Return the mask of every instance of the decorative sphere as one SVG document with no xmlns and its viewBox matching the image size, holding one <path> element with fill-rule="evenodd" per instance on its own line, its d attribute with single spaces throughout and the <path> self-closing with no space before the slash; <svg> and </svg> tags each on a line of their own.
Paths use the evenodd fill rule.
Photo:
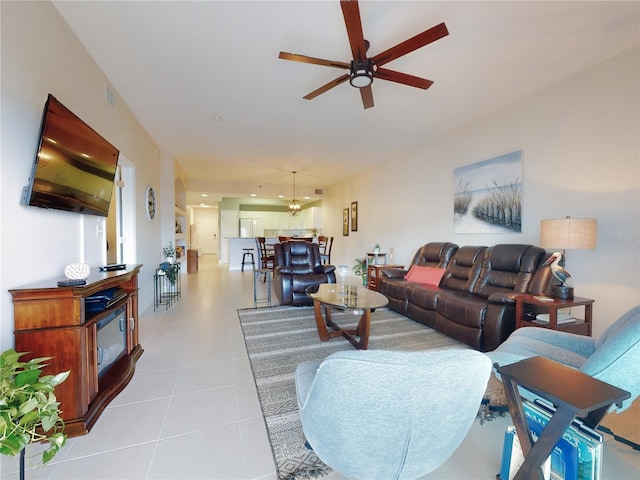
<svg viewBox="0 0 640 480">
<path fill-rule="evenodd" d="M 81 263 L 73 263 L 66 266 L 64 272 L 65 277 L 69 279 L 84 279 L 89 276 L 90 272 L 90 268 L 87 264 Z"/>
</svg>

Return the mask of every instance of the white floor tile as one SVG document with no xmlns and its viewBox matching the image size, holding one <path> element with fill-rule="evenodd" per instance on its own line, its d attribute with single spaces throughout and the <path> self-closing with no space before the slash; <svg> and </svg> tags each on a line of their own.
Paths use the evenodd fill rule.
<svg viewBox="0 0 640 480">
<path fill-rule="evenodd" d="M 162 438 L 194 432 L 238 422 L 238 405 L 235 385 L 173 396 L 171 403 L 162 431 Z"/>
<path fill-rule="evenodd" d="M 136 373 L 130 382 L 126 387 L 110 404 L 111 407 L 169 397 L 173 394 L 179 371 L 178 369 L 174 369 L 147 373 Z"/>
<path fill-rule="evenodd" d="M 155 441 L 159 440 L 162 424 L 169 409 L 170 399 L 166 398 L 119 406 L 110 406 L 106 408 L 88 435 L 78 437 L 71 449 L 67 458 L 74 459 L 86 456 Z"/>
<path fill-rule="evenodd" d="M 146 478 L 150 468 L 156 446 L 156 441 L 144 444 L 132 446 L 117 450 L 92 455 L 61 463 L 54 472 L 55 477 L 67 480 L 112 480 L 117 479 L 121 480 Z"/>
<path fill-rule="evenodd" d="M 148 479 L 220 479 L 230 480 L 243 478 L 242 455 L 242 447 L 240 439 L 239 425 L 236 423 L 216 428 L 213 428 L 164 439 L 159 441 Z"/>
<path fill-rule="evenodd" d="M 240 423 L 240 435 L 242 444 L 243 462 L 243 478 L 262 478 L 274 472 L 275 466 L 275 461 L 270 446 L 264 420 L 261 415 L 260 417 L 245 421 Z"/>
</svg>

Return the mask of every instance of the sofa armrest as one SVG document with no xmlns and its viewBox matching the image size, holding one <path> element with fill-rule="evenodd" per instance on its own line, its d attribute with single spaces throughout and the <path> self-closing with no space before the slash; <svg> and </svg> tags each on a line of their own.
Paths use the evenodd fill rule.
<svg viewBox="0 0 640 480">
<path fill-rule="evenodd" d="M 319 265 L 321 266 L 316 266 L 314 270 L 315 273 L 322 273 L 326 274 L 335 271 L 335 266 L 333 265 Z"/>
<path fill-rule="evenodd" d="M 276 274 L 283 275 L 281 274 L 289 275 L 293 274 L 293 270 L 289 267 L 284 265 L 280 265 L 275 267 L 274 271 L 274 275 Z"/>
<path fill-rule="evenodd" d="M 514 292 L 499 292 L 491 294 L 488 298 L 488 301 L 492 303 L 496 303 L 508 305 L 515 305 L 515 298 L 521 294 Z"/>
<path fill-rule="evenodd" d="M 408 270 L 397 268 L 383 268 L 385 269 L 381 269 L 381 271 L 382 275 L 387 277 L 390 278 L 404 278 L 404 277 L 408 272 Z"/>
</svg>

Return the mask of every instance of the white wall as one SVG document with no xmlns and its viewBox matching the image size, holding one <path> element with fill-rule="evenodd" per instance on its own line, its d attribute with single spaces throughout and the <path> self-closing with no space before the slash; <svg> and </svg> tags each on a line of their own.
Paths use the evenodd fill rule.
<svg viewBox="0 0 640 480">
<path fill-rule="evenodd" d="M 13 309 L 9 290 L 42 280 L 63 276 L 64 267 L 69 263 L 85 261 L 94 269 L 105 261 L 105 237 L 96 235 L 96 225 L 102 218 L 65 212 L 44 210 L 20 205 L 21 190 L 27 183 L 33 164 L 42 111 L 48 93 L 52 94 L 121 151 L 135 166 L 136 262 L 144 264 L 139 281 L 141 311 L 152 304 L 152 271 L 161 259 L 160 221 L 151 221 L 146 218 L 144 207 L 144 194 L 147 183 L 155 186 L 161 195 L 174 194 L 160 190 L 160 161 L 157 148 L 119 96 L 116 109 L 105 103 L 105 84 L 108 80 L 94 62 L 50 2 L 0 2 L 2 59 L 1 104 L 0 212 L 1 216 L 0 252 L 0 349 L 5 350 L 13 345 Z"/>
<path fill-rule="evenodd" d="M 331 263 L 354 265 L 354 260 L 378 242 L 384 251 L 394 246 L 394 261 L 408 264 L 419 246 L 430 241 L 451 241 L 460 245 L 491 245 L 499 243 L 539 243 L 539 223 L 544 218 L 593 217 L 598 218 L 598 243 L 596 251 L 568 251 L 568 269 L 576 282 L 576 295 L 594 299 L 594 335 L 598 335 L 623 312 L 640 303 L 640 147 L 640 50 L 636 47 L 496 113 L 391 159 L 379 166 L 327 189 L 323 207 L 324 231 L 335 237 Z M 520 234 L 453 234 L 453 169 L 520 149 L 524 160 L 523 207 L 523 228 Z M 349 207 L 352 201 L 358 201 L 359 231 L 342 237 L 342 209 Z"/>
</svg>

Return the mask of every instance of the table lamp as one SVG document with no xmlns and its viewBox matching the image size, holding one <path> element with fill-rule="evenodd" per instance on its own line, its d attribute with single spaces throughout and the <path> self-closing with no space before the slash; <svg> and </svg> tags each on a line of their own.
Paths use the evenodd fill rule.
<svg viewBox="0 0 640 480">
<path fill-rule="evenodd" d="M 575 219 L 568 216 L 563 219 L 549 219 L 541 220 L 540 231 L 540 246 L 544 248 L 554 248 L 562 249 L 562 260 L 559 265 L 566 266 L 566 249 L 595 249 L 597 242 L 597 219 L 591 218 L 583 218 Z M 555 298 L 564 299 L 569 299 L 573 298 L 573 287 L 562 285 L 552 287 L 552 294 Z"/>
</svg>

